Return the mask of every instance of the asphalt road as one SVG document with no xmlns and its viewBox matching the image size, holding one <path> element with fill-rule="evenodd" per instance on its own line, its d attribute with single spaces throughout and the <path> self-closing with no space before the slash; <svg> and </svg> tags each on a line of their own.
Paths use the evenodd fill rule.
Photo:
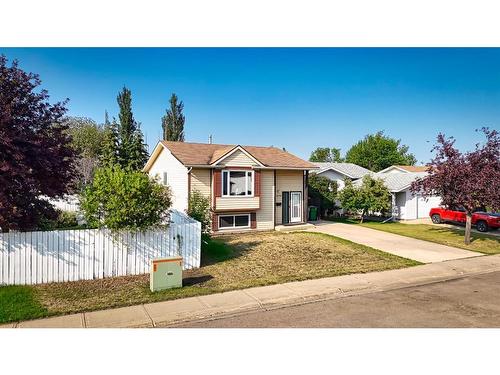
<svg viewBox="0 0 500 375">
<path fill-rule="evenodd" d="M 500 271 L 486 274 L 420 286 L 380 292 L 288 307 L 207 321 L 186 323 L 176 327 L 211 328 L 225 328 L 306 327 L 310 328 L 347 327 L 500 327 Z"/>
</svg>

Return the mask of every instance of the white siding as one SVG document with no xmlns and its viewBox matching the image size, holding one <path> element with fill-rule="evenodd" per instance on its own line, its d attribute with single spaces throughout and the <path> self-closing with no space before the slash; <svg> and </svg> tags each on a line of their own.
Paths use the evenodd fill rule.
<svg viewBox="0 0 500 375">
<path fill-rule="evenodd" d="M 323 173 L 317 175 L 320 176 L 325 177 L 333 181 L 336 181 L 338 185 L 338 190 L 339 190 L 343 189 L 345 185 L 344 182 L 344 178 L 346 178 L 346 176 L 342 174 L 332 170 L 328 170 Z"/>
<path fill-rule="evenodd" d="M 267 170 L 262 170 L 260 179 L 261 183 L 260 208 L 256 213 L 256 219 L 257 229 L 262 230 L 270 230 L 274 229 L 274 208 L 275 204 L 274 199 L 274 172 Z"/>
<path fill-rule="evenodd" d="M 172 200 L 173 198 L 172 208 L 181 211 L 187 210 L 188 200 L 188 169 L 174 157 L 168 149 L 162 148 L 160 153 L 149 170 L 149 175 L 158 177 L 161 183 L 163 180 L 163 173 L 167 171 L 167 182 L 172 191 Z"/>
<path fill-rule="evenodd" d="M 197 169 L 193 168 L 191 171 L 191 191 L 197 190 L 205 196 L 209 198 L 211 193 L 210 182 L 210 169 Z"/>
<path fill-rule="evenodd" d="M 224 166 L 239 167 L 245 167 L 258 166 L 258 164 L 256 163 L 244 153 L 238 150 L 226 158 L 222 160 L 219 164 Z"/>
</svg>

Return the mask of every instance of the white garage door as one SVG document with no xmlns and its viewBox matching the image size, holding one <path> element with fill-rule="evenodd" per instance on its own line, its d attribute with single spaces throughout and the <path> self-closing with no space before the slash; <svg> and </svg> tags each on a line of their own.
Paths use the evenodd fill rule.
<svg viewBox="0 0 500 375">
<path fill-rule="evenodd" d="M 429 197 L 426 199 L 420 196 L 418 196 L 417 205 L 417 218 L 425 218 L 429 217 L 429 213 L 430 209 L 434 207 L 438 207 L 440 205 L 441 201 L 440 197 L 435 196 L 431 197 Z"/>
</svg>

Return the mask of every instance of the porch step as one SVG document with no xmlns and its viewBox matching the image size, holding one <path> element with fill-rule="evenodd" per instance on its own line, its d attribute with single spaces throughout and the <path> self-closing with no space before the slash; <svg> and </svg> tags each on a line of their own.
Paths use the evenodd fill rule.
<svg viewBox="0 0 500 375">
<path fill-rule="evenodd" d="M 278 231 L 292 231 L 305 230 L 310 229 L 315 227 L 315 225 L 311 223 L 303 223 L 305 224 L 287 225 L 279 225 L 275 226 L 275 230 Z"/>
</svg>

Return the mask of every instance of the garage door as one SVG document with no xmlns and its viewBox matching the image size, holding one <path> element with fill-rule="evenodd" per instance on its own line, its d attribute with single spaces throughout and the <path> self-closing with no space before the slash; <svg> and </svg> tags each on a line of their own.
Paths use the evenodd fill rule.
<svg viewBox="0 0 500 375">
<path fill-rule="evenodd" d="M 418 196 L 417 203 L 417 218 L 425 218 L 429 217 L 429 213 L 430 209 L 434 207 L 438 207 L 440 205 L 441 201 L 440 197 L 435 196 L 431 197 L 429 197 L 426 199 L 420 196 Z"/>
</svg>

